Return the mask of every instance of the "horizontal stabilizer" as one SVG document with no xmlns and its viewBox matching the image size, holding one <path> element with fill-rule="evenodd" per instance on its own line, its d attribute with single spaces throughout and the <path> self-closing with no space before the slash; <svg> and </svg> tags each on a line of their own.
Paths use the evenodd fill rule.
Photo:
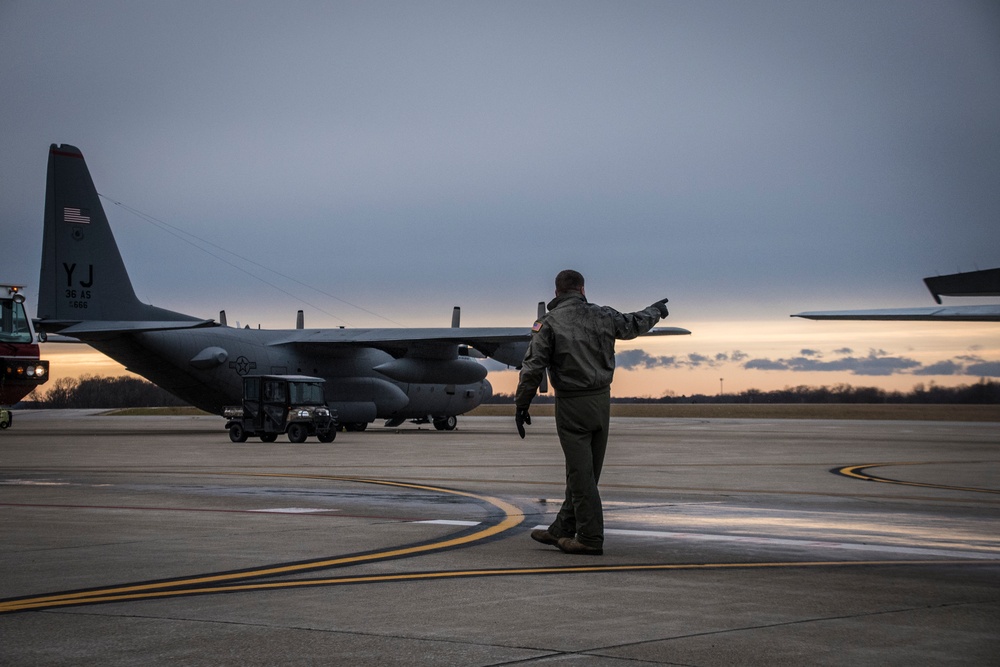
<svg viewBox="0 0 1000 667">
<path fill-rule="evenodd" d="M 83 339 L 94 339 L 106 336 L 115 336 L 123 334 L 219 326 L 212 320 L 172 321 L 113 321 L 96 320 L 76 323 L 58 329 L 59 335 Z M 36 320 L 36 326 L 40 326 L 43 330 L 47 330 L 48 323 L 44 320 Z"/>
</svg>

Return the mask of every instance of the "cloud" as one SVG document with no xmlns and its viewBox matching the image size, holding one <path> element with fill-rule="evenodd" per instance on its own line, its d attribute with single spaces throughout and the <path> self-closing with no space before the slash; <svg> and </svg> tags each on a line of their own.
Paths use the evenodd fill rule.
<svg viewBox="0 0 1000 667">
<path fill-rule="evenodd" d="M 994 361 L 990 362 L 986 362 L 971 364 L 965 368 L 965 375 L 974 375 L 984 377 L 1000 377 L 1000 361 Z"/>
<path fill-rule="evenodd" d="M 712 366 L 716 365 L 711 358 L 700 354 L 692 353 L 688 355 L 688 362 L 692 367 L 708 366 Z"/>
<path fill-rule="evenodd" d="M 945 360 L 912 371 L 914 375 L 959 375 L 963 374 L 963 366 L 953 360 Z"/>
<path fill-rule="evenodd" d="M 846 371 L 856 375 L 885 376 L 921 366 L 920 362 L 909 358 L 889 356 L 884 350 L 871 350 L 867 357 L 845 357 L 831 361 L 823 361 L 806 356 L 800 356 L 787 359 L 772 360 L 752 360 L 743 365 L 746 369 L 803 371 L 807 372 L 824 371 Z M 822 356 L 814 351 L 810 351 L 817 356 Z"/>
<path fill-rule="evenodd" d="M 984 361 L 983 358 L 977 355 L 959 355 L 955 357 L 955 358 L 965 362 L 976 363 Z"/>
<path fill-rule="evenodd" d="M 785 358 L 752 358 L 747 354 L 738 350 L 713 354 L 691 353 L 685 356 L 654 356 L 639 348 L 621 352 L 616 355 L 616 366 L 623 370 L 680 369 L 697 369 L 718 368 L 737 363 L 746 370 L 801 372 L 845 372 L 860 376 L 883 377 L 894 375 L 943 376 L 959 376 L 1000 377 L 1000 361 L 990 361 L 975 355 L 961 355 L 925 365 L 916 359 L 895 354 L 883 349 L 870 349 L 866 356 L 855 355 L 850 348 L 840 348 L 832 352 L 838 358 L 826 359 L 824 350 L 802 349 L 798 355 Z"/>
<path fill-rule="evenodd" d="M 790 370 L 786 363 L 782 361 L 774 361 L 766 359 L 755 359 L 749 361 L 743 365 L 744 368 L 750 370 Z"/>
<path fill-rule="evenodd" d="M 739 362 L 747 359 L 748 355 L 737 350 L 730 353 L 718 353 L 711 355 L 696 353 L 692 353 L 685 356 L 654 356 L 641 349 L 634 349 L 621 352 L 616 354 L 616 367 L 623 370 L 655 369 L 710 368 L 718 367 L 731 362 Z"/>
<path fill-rule="evenodd" d="M 987 361 L 975 355 L 960 355 L 950 360 L 944 360 L 927 365 L 908 357 L 895 355 L 883 349 L 871 349 L 866 357 L 853 356 L 851 348 L 842 348 L 834 351 L 840 358 L 828 361 L 821 360 L 822 352 L 814 350 L 801 350 L 800 356 L 777 359 L 752 359 L 743 364 L 743 369 L 752 370 L 806 372 L 845 372 L 865 376 L 886 376 L 899 374 L 926 375 L 970 375 L 1000 377 L 1000 361 Z"/>
<path fill-rule="evenodd" d="M 655 357 L 640 349 L 635 349 L 622 352 L 616 354 L 616 366 L 621 369 L 628 370 L 633 370 L 643 368 L 647 369 L 669 367 L 674 367 L 676 364 L 676 357 L 670 356 Z"/>
</svg>

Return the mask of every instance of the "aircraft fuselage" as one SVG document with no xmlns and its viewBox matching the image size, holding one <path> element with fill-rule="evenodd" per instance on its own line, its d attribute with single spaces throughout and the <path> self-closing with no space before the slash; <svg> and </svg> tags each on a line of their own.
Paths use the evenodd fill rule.
<svg viewBox="0 0 1000 667">
<path fill-rule="evenodd" d="M 217 326 L 202 329 L 143 332 L 102 340 L 88 341 L 93 347 L 137 373 L 203 410 L 219 414 L 224 406 L 238 404 L 242 389 L 242 377 L 249 374 L 305 374 L 325 378 L 328 402 L 343 423 L 360 423 L 382 418 L 416 419 L 461 414 L 474 408 L 492 395 L 492 387 L 486 379 L 469 383 L 399 382 L 388 378 L 372 368 L 395 361 L 392 355 L 374 348 L 338 346 L 300 350 L 293 346 L 274 344 L 290 335 L 290 331 L 242 329 Z M 479 365 L 476 361 L 459 359 L 459 363 Z"/>
</svg>

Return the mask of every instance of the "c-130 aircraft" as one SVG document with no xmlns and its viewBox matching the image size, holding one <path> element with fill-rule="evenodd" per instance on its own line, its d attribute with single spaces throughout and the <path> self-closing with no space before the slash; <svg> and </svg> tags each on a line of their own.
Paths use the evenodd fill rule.
<svg viewBox="0 0 1000 667">
<path fill-rule="evenodd" d="M 454 430 L 457 416 L 474 408 L 493 395 L 486 368 L 463 352 L 470 350 L 519 368 L 532 332 L 530 328 L 460 328 L 455 320 L 451 328 L 356 328 L 269 330 L 237 328 L 139 302 L 81 151 L 72 145 L 52 145 L 49 150 L 42 257 L 36 328 L 83 342 L 189 403 L 210 413 L 221 414 L 225 406 L 240 404 L 243 376 L 250 374 L 305 374 L 326 379 L 326 399 L 345 429 L 362 430 L 375 419 L 387 419 L 386 426 L 396 426 L 407 420 L 433 423 L 439 429 Z M 683 328 L 658 327 L 645 335 L 681 335 L 691 333 Z"/>
</svg>

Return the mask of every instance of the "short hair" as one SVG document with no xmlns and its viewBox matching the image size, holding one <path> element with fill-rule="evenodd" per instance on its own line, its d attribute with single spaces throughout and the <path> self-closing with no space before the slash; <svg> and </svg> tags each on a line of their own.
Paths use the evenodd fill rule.
<svg viewBox="0 0 1000 667">
<path fill-rule="evenodd" d="M 568 292 L 581 292 L 584 286 L 584 276 L 575 270 L 568 269 L 560 272 L 555 279 L 555 286 L 557 294 L 562 294 Z"/>
</svg>

